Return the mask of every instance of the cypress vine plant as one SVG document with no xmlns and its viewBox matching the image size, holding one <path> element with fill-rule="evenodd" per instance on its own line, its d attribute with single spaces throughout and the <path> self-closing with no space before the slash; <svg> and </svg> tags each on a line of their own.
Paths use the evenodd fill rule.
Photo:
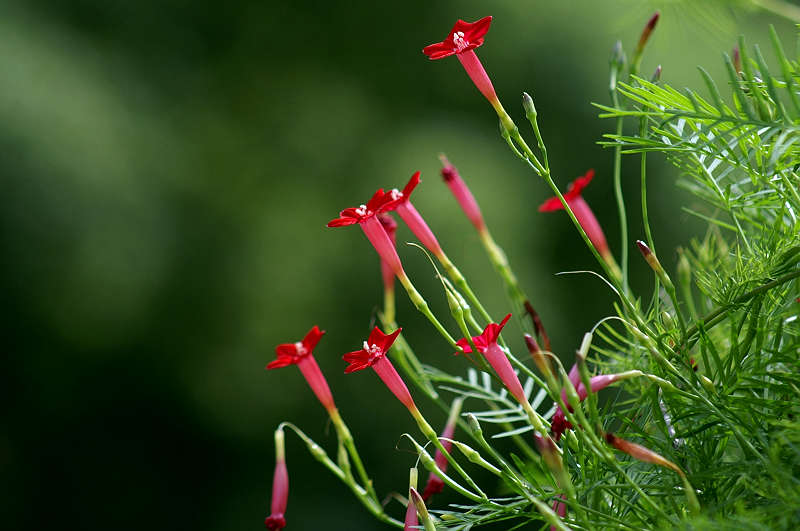
<svg viewBox="0 0 800 531">
<path fill-rule="evenodd" d="M 658 20 L 658 13 L 648 21 L 629 61 L 618 43 L 610 64 L 610 105 L 596 105 L 615 131 L 603 140 L 614 160 L 614 189 L 620 216 L 622 251 L 619 261 L 609 250 L 601 227 L 581 193 L 594 176 L 590 171 L 562 192 L 555 182 L 533 98 L 523 93 L 523 106 L 534 141 L 529 144 L 500 101 L 476 52 L 490 28 L 491 16 L 470 24 L 459 20 L 443 41 L 424 48 L 431 60 L 455 55 L 499 117 L 501 135 L 513 153 L 556 194 L 540 210 L 565 210 L 594 256 L 615 300 L 616 312 L 585 333 L 570 370 L 551 351 L 545 330 L 459 171 L 443 156 L 442 177 L 474 227 L 509 296 L 509 310 L 527 333 L 521 338 L 504 328 L 511 317 L 491 317 L 410 200 L 420 178 L 417 172 L 403 189 L 378 190 L 366 204 L 344 210 L 328 226 L 359 225 L 382 259 L 385 301 L 380 324 L 357 349 L 344 355 L 350 373 L 371 367 L 414 418 L 422 434 L 398 434 L 418 456 L 410 462 L 410 479 L 387 504 L 379 495 L 313 355 L 324 333 L 315 326 L 302 341 L 277 346 L 278 358 L 268 369 L 297 364 L 330 416 L 340 444 L 331 456 L 292 423 L 280 424 L 275 437 L 277 464 L 268 529 L 287 526 L 288 475 L 283 433 L 289 429 L 305 442 L 311 454 L 346 485 L 369 512 L 386 525 L 411 529 L 467 529 L 494 524 L 495 529 L 550 527 L 554 529 L 754 528 L 797 529 L 800 525 L 800 296 L 800 190 L 800 61 L 788 57 L 774 29 L 769 53 L 740 41 L 732 57 L 725 56 L 727 78 L 716 81 L 701 67 L 699 90 L 679 90 L 662 81 L 660 67 L 652 77 L 639 73 L 642 55 Z M 658 258 L 648 216 L 647 160 L 661 155 L 681 171 L 678 185 L 695 195 L 706 207 L 685 210 L 707 222 L 707 232 L 680 249 L 677 268 L 664 268 Z M 395 309 L 395 278 L 445 341 L 442 350 L 460 354 L 469 366 L 462 374 L 448 374 L 424 362 L 401 333 Z M 410 227 L 430 256 L 450 307 L 450 316 L 435 316 L 405 270 L 394 244 L 394 212 Z M 642 227 L 630 227 L 620 175 L 624 158 L 640 167 Z M 637 249 L 653 272 L 653 293 L 635 293 L 628 281 L 629 249 Z M 414 395 L 451 413 L 440 437 L 428 422 Z M 458 493 L 462 503 L 437 506 L 436 495 L 445 488 Z M 428 470 L 427 484 L 418 484 L 419 466 Z M 518 354 L 523 343 L 531 360 Z M 768 53 L 778 68 L 767 67 Z M 629 233 L 643 238 L 632 243 Z"/>
</svg>

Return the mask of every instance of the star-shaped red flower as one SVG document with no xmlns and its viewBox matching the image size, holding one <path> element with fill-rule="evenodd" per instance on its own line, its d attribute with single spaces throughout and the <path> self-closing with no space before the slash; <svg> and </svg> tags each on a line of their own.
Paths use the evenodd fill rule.
<svg viewBox="0 0 800 531">
<path fill-rule="evenodd" d="M 385 334 L 376 326 L 370 334 L 368 340 L 364 342 L 362 349 L 344 354 L 343 360 L 351 364 L 345 369 L 345 373 L 350 373 L 368 368 L 372 366 L 383 358 L 400 333 L 402 329 L 399 328 L 390 334 Z"/>
<path fill-rule="evenodd" d="M 281 368 L 293 364 L 298 364 L 303 358 L 311 353 L 325 332 L 321 330 L 315 325 L 300 342 L 281 344 L 276 347 L 277 359 L 269 363 L 266 368 L 269 369 Z"/>
<path fill-rule="evenodd" d="M 485 354 L 490 346 L 497 343 L 497 340 L 503 328 L 511 317 L 509 313 L 499 324 L 495 323 L 490 323 L 479 336 L 472 337 L 472 341 L 480 353 Z M 465 337 L 457 341 L 457 345 L 462 348 L 464 353 L 469 353 L 473 351 L 469 342 Z"/>
<path fill-rule="evenodd" d="M 432 44 L 423 48 L 423 53 L 433 60 L 440 59 L 451 55 L 458 54 L 471 50 L 482 45 L 484 41 L 484 37 L 488 31 L 492 20 L 492 16 L 487 16 L 473 23 L 469 23 L 459 19 L 455 24 L 447 37 L 441 42 Z"/>
<path fill-rule="evenodd" d="M 368 202 L 357 207 L 346 208 L 340 212 L 340 217 L 332 220 L 326 225 L 329 227 L 337 227 L 346 226 L 358 223 L 362 223 L 379 213 L 385 211 L 389 205 L 393 200 L 390 194 L 385 193 L 383 189 L 379 189 Z"/>
<path fill-rule="evenodd" d="M 590 169 L 583 176 L 576 179 L 569 184 L 568 191 L 563 195 L 566 201 L 569 202 L 580 197 L 584 188 L 590 183 L 594 176 L 594 170 Z M 559 198 L 554 196 L 545 201 L 538 209 L 541 212 L 546 212 L 559 210 L 563 210 L 563 206 Z"/>
<path fill-rule="evenodd" d="M 393 189 L 386 194 L 388 197 L 381 206 L 381 211 L 389 211 L 394 210 L 403 203 L 408 202 L 411 194 L 420 181 L 420 172 L 416 171 L 412 176 L 402 191 L 397 189 Z"/>
</svg>

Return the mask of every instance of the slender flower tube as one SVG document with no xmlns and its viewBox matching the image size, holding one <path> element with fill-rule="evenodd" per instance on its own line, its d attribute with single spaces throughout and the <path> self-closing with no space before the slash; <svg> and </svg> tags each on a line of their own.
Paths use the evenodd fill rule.
<svg viewBox="0 0 800 531">
<path fill-rule="evenodd" d="M 315 325 L 300 342 L 281 344 L 276 347 L 277 359 L 267 364 L 266 369 L 272 369 L 281 368 L 292 364 L 297 365 L 314 393 L 320 402 L 331 415 L 338 415 L 329 387 L 313 355 L 313 350 L 325 332 L 321 330 Z"/>
<path fill-rule="evenodd" d="M 487 360 L 512 396 L 523 406 L 534 428 L 542 434 L 546 434 L 546 430 L 542 421 L 539 416 L 533 409 L 528 401 L 520 381 L 507 356 L 497 343 L 500 333 L 512 315 L 508 314 L 499 324 L 490 323 L 479 336 L 472 337 L 471 342 L 476 348 Z M 456 342 L 465 354 L 473 352 L 469 339 L 463 338 Z"/>
<path fill-rule="evenodd" d="M 387 206 L 392 200 L 389 194 L 384 193 L 383 189 L 379 189 L 368 202 L 357 207 L 352 207 L 342 210 L 339 217 L 330 221 L 326 226 L 331 227 L 338 227 L 359 224 L 370 242 L 378 253 L 382 260 L 402 282 L 406 276 L 392 241 L 376 216 L 385 210 Z"/>
<path fill-rule="evenodd" d="M 567 193 L 563 194 L 565 200 L 572 210 L 581 226 L 595 248 L 613 271 L 618 272 L 619 268 L 610 251 L 603 231 L 593 212 L 582 196 L 583 189 L 590 183 L 594 176 L 594 170 L 590 169 L 584 176 L 578 178 L 569 185 Z M 558 197 L 551 197 L 538 207 L 540 212 L 548 212 L 565 209 Z"/>
<path fill-rule="evenodd" d="M 440 159 L 443 165 L 441 171 L 441 175 L 446 184 L 468 218 L 480 234 L 485 233 L 487 229 L 481 212 L 478 204 L 470 190 L 461 177 L 456 167 L 452 165 L 444 155 L 440 155 Z"/>
<path fill-rule="evenodd" d="M 485 328 L 481 335 L 472 337 L 472 342 L 480 353 L 483 354 L 513 397 L 520 403 L 527 403 L 527 398 L 520 382 L 507 356 L 498 345 L 497 341 L 503 328 L 512 315 L 508 314 L 499 324 L 491 323 Z M 464 353 L 472 353 L 470 342 L 467 338 L 462 338 L 456 342 Z"/>
<path fill-rule="evenodd" d="M 395 318 L 395 297 L 394 292 L 395 274 L 391 266 L 385 260 L 381 259 L 381 268 L 384 290 L 384 318 L 389 322 L 393 322 Z M 393 246 L 396 246 L 396 235 L 397 223 L 391 215 L 387 213 L 382 213 L 378 215 L 378 219 L 389 238 Z"/>
<path fill-rule="evenodd" d="M 273 486 L 271 504 L 271 514 L 265 520 L 265 524 L 266 528 L 273 531 L 282 529 L 287 525 L 284 516 L 288 501 L 289 479 L 285 460 L 284 433 L 282 427 L 275 431 L 275 442 L 276 464 L 273 479 Z"/>
<path fill-rule="evenodd" d="M 458 417 L 460 413 L 463 399 L 459 398 L 454 401 L 451 409 L 444 429 L 440 437 L 443 447 L 449 452 L 452 446 L 452 442 L 448 439 L 452 439 Z M 444 486 L 443 480 L 435 474 L 430 473 L 425 487 L 422 493 L 422 498 L 427 503 L 433 495 L 442 491 Z M 445 473 L 447 469 L 447 459 L 441 451 L 437 449 L 434 459 L 436 466 Z"/>
<path fill-rule="evenodd" d="M 385 210 L 395 210 L 401 218 L 428 250 L 432 252 L 439 260 L 446 259 L 439 243 L 435 236 L 425 221 L 411 202 L 410 196 L 413 191 L 420 182 L 420 172 L 416 171 L 412 176 L 402 191 L 394 189 L 387 193 L 391 198 L 391 202 L 386 202 Z"/>
<path fill-rule="evenodd" d="M 364 341 L 362 349 L 344 354 L 343 360 L 350 364 L 345 370 L 346 374 L 372 367 L 381 379 L 394 395 L 413 413 L 417 408 L 406 385 L 403 381 L 386 355 L 390 347 L 403 329 L 399 328 L 390 334 L 385 334 L 376 326 L 371 333 L 367 341 Z"/>
<path fill-rule="evenodd" d="M 478 89 L 490 103 L 500 118 L 505 129 L 509 131 L 515 129 L 513 122 L 501 104 L 490 79 L 474 50 L 483 44 L 485 36 L 489 29 L 492 19 L 490 15 L 470 24 L 460 19 L 455 24 L 448 35 L 443 41 L 426 46 L 422 52 L 432 60 L 436 60 L 453 55 L 456 55 L 470 78 Z"/>
<path fill-rule="evenodd" d="M 592 393 L 599 391 L 618 381 L 635 376 L 639 376 L 641 371 L 627 371 L 627 372 L 605 375 L 599 375 L 595 376 L 590 379 L 590 386 Z M 565 431 L 573 428 L 572 424 L 566 420 L 566 416 L 560 406 L 558 406 L 551 420 L 551 434 L 557 442 Z M 574 364 L 568 375 L 569 380 L 577 392 L 579 400 L 583 401 L 588 395 L 587 389 L 580 380 L 577 364 Z M 566 404 L 566 391 L 562 391 L 562 398 Z"/>
</svg>

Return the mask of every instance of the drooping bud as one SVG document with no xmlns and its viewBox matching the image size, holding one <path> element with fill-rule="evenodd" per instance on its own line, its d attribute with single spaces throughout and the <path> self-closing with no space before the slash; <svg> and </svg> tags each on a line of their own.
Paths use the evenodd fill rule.
<svg viewBox="0 0 800 531">
<path fill-rule="evenodd" d="M 282 529 L 287 525 L 284 516 L 286 510 L 288 499 L 289 482 L 288 473 L 285 461 L 285 449 L 283 428 L 279 427 L 274 433 L 276 464 L 273 479 L 273 487 L 271 503 L 271 513 L 265 520 L 265 525 L 267 529 L 274 531 Z"/>
</svg>

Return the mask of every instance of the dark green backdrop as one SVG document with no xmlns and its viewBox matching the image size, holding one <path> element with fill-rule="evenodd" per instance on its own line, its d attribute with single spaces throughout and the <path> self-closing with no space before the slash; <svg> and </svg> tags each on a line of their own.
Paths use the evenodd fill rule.
<svg viewBox="0 0 800 531">
<path fill-rule="evenodd" d="M 570 361 L 584 331 L 612 310 L 610 293 L 592 277 L 554 277 L 557 271 L 596 268 L 564 215 L 535 212 L 548 191 L 500 141 L 494 114 L 453 59 L 428 62 L 420 48 L 443 38 L 456 18 L 496 17 L 480 54 L 508 111 L 523 125 L 519 97 L 524 89 L 534 94 L 555 174 L 562 185 L 592 166 L 598 175 L 585 195 L 605 227 L 613 252 L 619 253 L 618 225 L 610 187 L 611 154 L 595 144 L 613 124 L 598 119 L 590 101 L 608 102 L 606 73 L 610 47 L 620 37 L 630 52 L 645 21 L 657 7 L 664 12 L 643 65 L 647 73 L 662 63 L 666 82 L 698 86 L 695 64 L 703 64 L 717 77 L 722 71 L 720 57 L 740 33 L 766 44 L 768 23 L 776 23 L 790 49 L 791 23 L 729 2 L 652 2 L 346 2 L 171 1 L 157 2 L 7 0 L 0 9 L 0 219 L 3 355 L 0 376 L 0 515 L 5 529 L 259 529 L 268 510 L 273 462 L 272 430 L 283 419 L 294 421 L 332 452 L 334 435 L 296 368 L 264 372 L 277 343 L 297 340 L 315 323 L 328 331 L 316 354 L 381 494 L 404 489 L 413 457 L 398 440 L 401 432 L 414 430 L 406 414 L 372 373 L 344 376 L 341 354 L 357 348 L 368 332 L 381 293 L 377 259 L 358 229 L 325 229 L 324 224 L 342 208 L 363 202 L 377 187 L 401 186 L 415 169 L 424 176 L 414 202 L 495 315 L 506 311 L 502 290 L 465 219 L 439 179 L 437 153 L 445 151 L 471 185 L 500 244 L 504 246 L 552 336 L 555 351 Z M 289 436 L 290 529 L 375 529 L 379 525 Z M 652 160 L 651 216 L 664 264 L 674 266 L 676 246 L 702 229 L 679 209 L 688 199 L 674 187 L 676 170 Z M 422 358 L 461 371 L 464 366 L 400 296 L 399 322 Z M 444 300 L 422 253 L 402 245 L 405 267 L 444 319 Z M 638 160 L 626 162 L 623 181 L 631 197 L 631 237 L 641 236 L 637 203 Z M 631 255 L 634 288 L 648 295 L 651 280 L 638 255 Z M 437 426 L 442 414 L 423 404 Z"/>
</svg>

